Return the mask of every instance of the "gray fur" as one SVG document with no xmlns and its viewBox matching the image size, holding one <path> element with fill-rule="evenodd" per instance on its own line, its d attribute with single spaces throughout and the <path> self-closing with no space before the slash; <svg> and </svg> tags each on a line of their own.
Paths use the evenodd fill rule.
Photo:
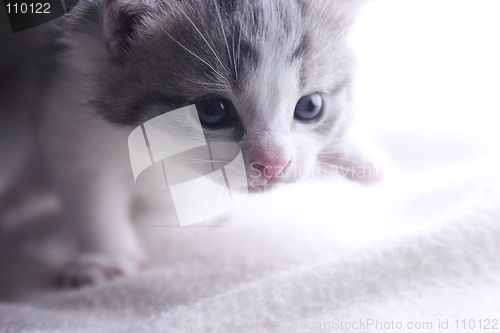
<svg viewBox="0 0 500 333">
<path fill-rule="evenodd" d="M 157 115 L 145 113 L 139 102 L 152 103 L 145 96 L 162 96 L 166 111 L 191 103 L 196 99 L 214 95 L 224 97 L 234 101 L 240 98 L 244 87 L 252 80 L 255 71 L 262 61 L 262 54 L 273 54 L 273 61 L 289 60 L 304 94 L 314 89 L 326 93 L 351 73 L 351 58 L 343 44 L 352 16 L 353 1 L 318 0 L 309 2 L 284 0 L 278 1 L 257 0 L 237 1 L 192 0 L 186 1 L 151 2 L 143 1 L 84 2 L 72 13 L 69 40 L 78 42 L 78 36 L 82 34 L 96 38 L 96 42 L 111 50 L 93 66 L 98 68 L 93 75 L 96 94 L 90 101 L 102 116 L 115 123 L 136 125 Z M 109 23 L 114 20 L 128 21 L 130 26 L 125 28 Z"/>
</svg>

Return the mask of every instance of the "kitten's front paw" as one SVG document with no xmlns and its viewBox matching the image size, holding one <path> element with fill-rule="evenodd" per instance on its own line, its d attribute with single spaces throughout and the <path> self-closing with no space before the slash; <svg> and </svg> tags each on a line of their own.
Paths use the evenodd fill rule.
<svg viewBox="0 0 500 333">
<path fill-rule="evenodd" d="M 131 258 L 125 258 L 115 259 L 103 254 L 82 254 L 70 263 L 63 271 L 58 282 L 63 287 L 81 287 L 89 285 L 96 285 L 116 278 L 121 276 L 125 276 L 136 272 L 144 261 Z"/>
</svg>

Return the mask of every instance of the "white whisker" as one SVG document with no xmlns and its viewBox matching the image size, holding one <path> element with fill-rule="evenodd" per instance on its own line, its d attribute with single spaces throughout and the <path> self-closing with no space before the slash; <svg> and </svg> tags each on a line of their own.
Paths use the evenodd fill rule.
<svg viewBox="0 0 500 333">
<path fill-rule="evenodd" d="M 218 86 L 219 86 L 221 91 L 227 89 L 227 85 L 222 84 L 220 83 L 210 82 L 206 82 L 199 80 L 194 80 L 186 76 L 173 72 L 172 74 L 177 76 L 187 81 L 200 85 L 208 86 L 212 88 L 212 90 L 217 90 L 217 89 L 213 87 Z"/>
<path fill-rule="evenodd" d="M 198 28 L 185 12 L 183 10 L 183 13 L 184 15 L 191 24 L 202 38 L 210 49 L 222 67 L 226 72 L 226 74 L 229 74 L 226 68 L 220 59 L 217 54 L 208 41 L 201 32 Z M 228 79 L 226 78 L 222 77 L 226 80 Z"/>
<path fill-rule="evenodd" d="M 180 46 L 194 56 L 205 64 L 209 67 L 218 75 L 225 81 L 226 81 L 226 78 L 220 73 L 212 66 L 206 61 L 192 51 L 186 47 L 181 43 L 174 38 L 168 31 L 165 31 L 169 37 L 173 40 Z"/>
<path fill-rule="evenodd" d="M 219 10 L 219 6 L 218 5 L 217 0 L 214 0 L 214 2 L 216 10 L 220 24 L 222 33 L 223 33 L 224 39 L 226 46 L 228 54 L 228 56 L 231 62 L 233 62 L 232 59 L 228 43 L 226 34 L 224 28 L 221 15 Z"/>
<path fill-rule="evenodd" d="M 238 30 L 238 37 L 237 58 L 236 57 L 238 66 L 240 64 L 240 60 L 241 44 L 241 20 L 239 23 L 240 26 Z M 238 72 L 236 72 L 236 76 L 238 80 Z"/>
</svg>

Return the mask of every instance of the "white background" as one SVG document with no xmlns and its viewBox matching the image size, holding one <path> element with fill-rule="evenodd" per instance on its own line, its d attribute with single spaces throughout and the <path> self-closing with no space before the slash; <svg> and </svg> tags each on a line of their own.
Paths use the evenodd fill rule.
<svg viewBox="0 0 500 333">
<path fill-rule="evenodd" d="M 464 158 L 471 158 L 488 150 L 497 149 L 496 142 L 499 138 L 500 112 L 500 1 L 403 0 L 373 0 L 368 3 L 359 16 L 352 38 L 352 42 L 358 58 L 356 102 L 358 119 L 375 140 L 379 141 L 395 160 L 405 160 L 406 166 L 413 167 L 425 165 L 424 159 L 428 156 L 435 161 L 454 163 Z M 446 142 L 454 140 L 454 149 L 448 149 Z M 402 137 L 398 143 L 394 137 Z"/>
</svg>

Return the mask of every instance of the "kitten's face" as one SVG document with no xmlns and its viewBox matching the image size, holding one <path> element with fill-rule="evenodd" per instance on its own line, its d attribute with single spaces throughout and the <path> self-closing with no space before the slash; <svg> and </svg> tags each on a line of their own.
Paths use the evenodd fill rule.
<svg viewBox="0 0 500 333">
<path fill-rule="evenodd" d="M 109 3 L 105 9 L 104 28 L 108 51 L 97 77 L 97 97 L 92 101 L 102 115 L 111 121 L 124 124 L 137 125 L 164 112 L 195 103 L 208 141 L 232 141 L 240 145 L 244 158 L 250 187 L 258 190 L 274 184 L 291 182 L 310 174 L 316 165 L 317 157 L 324 150 L 335 150 L 349 117 L 351 60 L 346 44 L 345 35 L 352 18 L 352 1 L 316 0 L 312 1 L 292 0 L 204 0 L 188 1 L 169 1 L 143 8 L 144 2 Z"/>
</svg>

